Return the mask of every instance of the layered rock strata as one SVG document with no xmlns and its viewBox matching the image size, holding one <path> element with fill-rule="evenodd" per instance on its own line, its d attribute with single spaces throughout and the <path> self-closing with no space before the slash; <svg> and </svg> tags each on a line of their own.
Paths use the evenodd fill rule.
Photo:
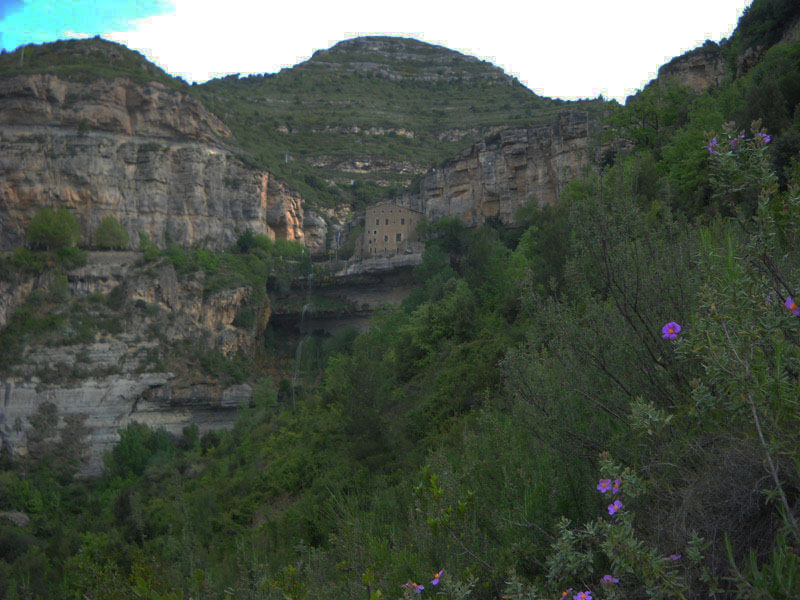
<svg viewBox="0 0 800 600">
<path fill-rule="evenodd" d="M 82 471 L 95 474 L 102 467 L 102 455 L 119 439 L 118 430 L 133 422 L 164 428 L 175 435 L 192 422 L 202 431 L 232 427 L 237 408 L 251 399 L 253 390 L 246 384 L 228 384 L 187 364 L 179 348 L 202 353 L 216 350 L 227 356 L 252 352 L 257 332 L 264 330 L 271 311 L 265 302 L 255 302 L 248 287 L 237 287 L 204 294 L 202 273 L 179 280 L 173 267 L 168 264 L 140 267 L 141 255 L 135 252 L 91 253 L 87 265 L 69 273 L 68 281 L 73 304 L 68 315 L 82 314 L 90 298 L 102 303 L 117 290 L 122 290 L 117 316 L 121 333 L 96 333 L 90 342 L 64 345 L 27 344 L 20 363 L 0 377 L 0 443 L 15 456 L 26 455 L 32 416 L 46 404 L 53 404 L 59 417 L 58 429 L 62 431 L 72 417 L 84 417 L 89 451 Z M 251 307 L 255 322 L 246 329 L 232 325 L 241 306 Z M 24 284 L 34 292 L 47 290 L 46 277 Z"/>
<path fill-rule="evenodd" d="M 232 244 L 238 232 L 247 229 L 274 237 L 304 242 L 302 198 L 269 173 L 252 168 L 237 157 L 230 146 L 233 137 L 226 126 L 192 97 L 156 82 L 137 83 L 125 78 L 93 80 L 87 83 L 63 79 L 46 73 L 0 78 L 0 250 L 23 244 L 26 228 L 37 211 L 46 206 L 67 207 L 81 224 L 84 244 L 91 245 L 97 225 L 107 214 L 115 217 L 126 229 L 135 245 L 142 233 L 160 246 L 171 240 L 185 246 L 197 244 L 216 249 Z M 311 251 L 324 254 L 324 244 L 315 243 Z"/>
<path fill-rule="evenodd" d="M 86 474 L 98 474 L 102 467 L 102 456 L 120 439 L 118 430 L 134 422 L 145 424 L 155 428 L 162 427 L 173 435 L 179 435 L 185 426 L 195 423 L 200 431 L 232 427 L 235 419 L 235 409 L 250 399 L 252 392 L 248 385 L 237 385 L 224 388 L 212 382 L 188 382 L 177 380 L 172 373 L 140 373 L 93 377 L 70 384 L 43 384 L 36 378 L 25 380 L 0 380 L 0 439 L 12 456 L 25 456 L 28 451 L 28 436 L 31 420 L 43 404 L 49 403 L 55 406 L 59 419 L 57 430 L 64 430 L 71 416 L 81 418 L 88 431 L 86 442 L 88 450 L 81 471 Z"/>
<path fill-rule="evenodd" d="M 687 87 L 698 93 L 703 92 L 712 87 L 720 86 L 728 76 L 728 61 L 720 46 L 711 40 L 707 40 L 702 46 L 678 56 L 659 68 L 657 82 L 674 82 Z"/>
<path fill-rule="evenodd" d="M 432 170 L 421 180 L 419 193 L 401 197 L 400 203 L 423 212 L 431 222 L 445 217 L 457 216 L 469 226 L 477 226 L 489 219 L 497 219 L 505 226 L 513 225 L 516 211 L 530 199 L 541 205 L 555 202 L 566 183 L 578 176 L 590 163 L 590 133 L 594 126 L 587 113 L 563 113 L 550 125 L 522 129 L 508 129 L 467 149 L 448 161 L 440 168 Z"/>
</svg>

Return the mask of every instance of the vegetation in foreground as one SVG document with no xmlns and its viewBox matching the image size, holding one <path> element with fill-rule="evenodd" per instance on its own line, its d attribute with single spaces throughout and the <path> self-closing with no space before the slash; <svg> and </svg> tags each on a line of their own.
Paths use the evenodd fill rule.
<svg viewBox="0 0 800 600">
<path fill-rule="evenodd" d="M 30 514 L 28 526 L 0 522 L 0 578 L 8 598 L 379 598 L 416 597 L 540 599 L 567 596 L 577 600 L 627 598 L 800 598 L 798 433 L 800 292 L 800 167 L 797 160 L 800 44 L 774 46 L 745 78 L 702 96 L 654 86 L 616 116 L 616 129 L 636 144 L 607 168 L 570 185 L 557 206 L 520 214 L 522 228 L 512 232 L 487 226 L 470 232 L 454 221 L 440 221 L 417 274 L 418 288 L 400 309 L 383 311 L 367 334 L 345 338 L 328 356 L 321 384 L 305 386 L 292 406 L 264 380 L 232 431 L 203 434 L 189 427 L 178 441 L 139 425 L 126 429 L 97 481 L 73 477 L 83 438 L 79 422 L 56 440 L 50 435 L 54 416 L 46 405 L 36 419 L 29 459 L 4 462 L 0 478 L 0 509 Z"/>
</svg>

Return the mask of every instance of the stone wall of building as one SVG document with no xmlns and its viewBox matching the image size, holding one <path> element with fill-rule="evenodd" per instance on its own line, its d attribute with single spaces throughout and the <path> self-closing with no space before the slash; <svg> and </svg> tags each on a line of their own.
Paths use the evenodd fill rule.
<svg viewBox="0 0 800 600">
<path fill-rule="evenodd" d="M 385 201 L 366 208 L 365 229 L 363 240 L 363 254 L 366 258 L 379 255 L 404 253 L 410 244 L 417 241 L 417 227 L 423 215 L 419 212 L 391 202 Z"/>
</svg>

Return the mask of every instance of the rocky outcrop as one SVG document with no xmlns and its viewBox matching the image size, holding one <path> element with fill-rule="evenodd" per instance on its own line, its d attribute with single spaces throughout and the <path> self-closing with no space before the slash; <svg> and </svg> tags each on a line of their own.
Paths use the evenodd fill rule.
<svg viewBox="0 0 800 600">
<path fill-rule="evenodd" d="M 144 321 L 131 328 L 143 330 L 156 323 L 161 336 L 173 342 L 189 339 L 203 339 L 205 347 L 217 349 L 225 355 L 251 352 L 255 333 L 263 328 L 269 318 L 269 307 L 265 300 L 258 302 L 252 299 L 250 287 L 240 286 L 207 293 L 204 289 L 205 277 L 201 270 L 179 280 L 173 266 L 167 262 L 144 269 L 140 266 L 141 254 L 137 252 L 89 252 L 88 264 L 72 271 L 67 275 L 71 293 L 75 296 L 86 296 L 99 293 L 107 294 L 119 287 L 125 290 L 126 304 L 143 307 L 145 314 L 137 317 Z M 244 306 L 250 307 L 254 314 L 254 327 L 245 329 L 233 325 L 238 310 Z M 111 363 L 123 363 L 121 356 L 117 356 Z M 25 360 L 29 364 L 37 362 L 28 355 Z M 47 349 L 48 357 L 58 350 Z M 134 363 L 130 368 L 139 368 Z"/>
<path fill-rule="evenodd" d="M 49 403 L 55 406 L 59 419 L 58 429 L 63 430 L 71 416 L 84 418 L 83 425 L 88 429 L 88 453 L 82 466 L 83 473 L 96 474 L 102 467 L 102 457 L 119 439 L 118 430 L 136 421 L 156 428 L 164 427 L 169 433 L 179 435 L 184 426 L 195 423 L 201 431 L 231 427 L 235 419 L 235 409 L 251 398 L 252 391 L 248 385 L 237 385 L 224 388 L 215 382 L 194 381 L 190 383 L 179 381 L 170 373 L 142 373 L 125 375 L 114 375 L 86 379 L 70 384 L 43 384 L 36 378 L 28 380 L 0 380 L 0 440 L 12 456 L 25 456 L 28 451 L 28 435 L 31 419 L 44 403 Z"/>
<path fill-rule="evenodd" d="M 328 226 L 324 218 L 320 215 L 312 211 L 306 211 L 303 220 L 303 232 L 305 239 L 305 244 L 312 258 L 323 258 L 327 256 L 328 244 Z"/>
<path fill-rule="evenodd" d="M 352 156 L 344 158 L 325 155 L 318 155 L 307 158 L 308 163 L 317 168 L 331 169 L 344 173 L 351 173 L 362 174 L 388 172 L 407 176 L 423 172 L 423 169 L 409 161 L 402 161 L 376 156 Z"/>
<path fill-rule="evenodd" d="M 590 162 L 589 135 L 594 124 L 585 113 L 563 113 L 553 124 L 531 128 L 506 130 L 462 152 L 439 168 L 433 170 L 421 180 L 419 193 L 400 198 L 400 203 L 423 212 L 431 222 L 450 216 L 458 216 L 469 226 L 481 225 L 488 219 L 497 219 L 504 225 L 513 225 L 516 211 L 531 198 L 541 205 L 555 202 L 565 184 L 579 175 Z"/>
<path fill-rule="evenodd" d="M 490 82 L 494 84 L 514 85 L 514 79 L 492 64 L 471 56 L 462 54 L 446 48 L 432 45 L 411 38 L 371 36 L 345 40 L 328 49 L 315 52 L 309 63 L 340 72 L 352 72 L 393 81 L 417 81 L 429 83 L 460 81 Z M 473 68 L 479 64 L 484 68 Z"/>
<path fill-rule="evenodd" d="M 363 260 L 349 262 L 339 271 L 334 275 L 338 280 L 345 281 L 349 278 L 386 274 L 405 269 L 410 269 L 422 263 L 422 253 L 413 253 L 411 254 L 405 254 L 380 256 Z"/>
<path fill-rule="evenodd" d="M 19 527 L 23 527 L 29 524 L 30 518 L 26 514 L 19 511 L 5 511 L 0 513 L 0 521 L 4 520 L 13 524 Z"/>
<path fill-rule="evenodd" d="M 722 84 L 728 75 L 728 63 L 720 45 L 708 39 L 702 46 L 678 56 L 659 68 L 657 82 L 676 82 L 699 93 Z"/>
<path fill-rule="evenodd" d="M 32 417 L 45 402 L 54 405 L 59 417 L 59 430 L 67 427 L 71 417 L 85 416 L 89 447 L 84 472 L 98 472 L 103 453 L 119 439 L 117 431 L 134 421 L 166 429 L 177 436 L 187 424 L 196 423 L 201 431 L 231 427 L 238 407 L 253 396 L 249 385 L 228 383 L 198 368 L 198 357 L 214 351 L 229 356 L 253 353 L 256 335 L 265 328 L 271 312 L 266 301 L 253 299 L 250 287 L 240 286 L 207 293 L 202 271 L 179 279 L 171 263 L 142 265 L 139 252 L 90 253 L 86 265 L 67 273 L 72 300 L 58 307 L 72 318 L 98 307 L 100 313 L 90 316 L 94 322 L 115 320 L 114 326 L 93 335 L 84 343 L 26 343 L 20 362 L 0 375 L 0 443 L 17 456 L 26 454 Z M 237 314 L 245 305 L 253 313 L 252 326 L 234 326 Z M 45 276 L 22 283 L 20 287 L 42 293 L 48 284 Z M 116 313 L 105 306 L 115 297 Z"/>
<path fill-rule="evenodd" d="M 76 216 L 82 227 L 84 243 L 91 245 L 95 229 L 104 216 L 113 215 L 127 230 L 134 244 L 143 233 L 160 246 L 170 240 L 183 245 L 200 245 L 218 249 L 232 244 L 238 232 L 247 229 L 274 237 L 304 241 L 302 198 L 267 172 L 254 169 L 238 158 L 227 144 L 233 140 L 227 127 L 192 97 L 153 81 L 144 85 L 121 77 L 113 80 L 97 79 L 84 83 L 43 73 L 0 78 L 0 250 L 23 244 L 26 227 L 37 211 L 46 206 L 66 207 Z"/>
<path fill-rule="evenodd" d="M 361 134 L 371 136 L 376 136 L 391 135 L 400 136 L 412 139 L 416 137 L 415 132 L 404 128 L 389 128 L 370 126 L 372 127 L 361 127 L 357 125 L 350 125 L 348 126 L 326 126 L 321 129 L 313 129 L 313 133 L 331 133 L 355 135 Z M 286 132 L 289 133 L 288 129 Z"/>
<path fill-rule="evenodd" d="M 31 278 L 27 280 L 18 282 L 0 281 L 0 329 L 6 326 L 14 311 L 24 300 L 34 288 L 34 282 Z"/>
<path fill-rule="evenodd" d="M 126 78 L 106 79 L 99 78 L 83 82 L 69 80 L 47 73 L 16 76 L 0 79 L 0 125 L 55 126 L 76 128 L 135 136 L 182 139 L 214 145 L 234 140 L 228 127 L 193 97 L 154 81 L 145 84 L 133 82 Z"/>
</svg>

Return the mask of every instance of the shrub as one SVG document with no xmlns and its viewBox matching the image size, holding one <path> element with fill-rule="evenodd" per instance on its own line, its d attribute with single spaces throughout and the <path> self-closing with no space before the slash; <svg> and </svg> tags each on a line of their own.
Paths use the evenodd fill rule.
<svg viewBox="0 0 800 600">
<path fill-rule="evenodd" d="M 205 249 L 196 249 L 195 254 L 194 261 L 199 268 L 209 275 L 216 273 L 219 262 L 219 255 Z"/>
<path fill-rule="evenodd" d="M 211 430 L 204 433 L 200 439 L 201 451 L 204 456 L 209 450 L 218 446 L 220 442 L 220 436 L 215 430 Z"/>
<path fill-rule="evenodd" d="M 49 292 L 52 300 L 56 302 L 66 302 L 69 298 L 70 294 L 69 285 L 66 275 L 61 273 L 57 273 L 54 278 L 49 287 Z"/>
<path fill-rule="evenodd" d="M 244 305 L 239 307 L 231 325 L 244 329 L 251 329 L 255 322 L 255 315 L 253 309 L 250 307 Z"/>
<path fill-rule="evenodd" d="M 56 252 L 56 256 L 61 266 L 67 270 L 76 268 L 85 265 L 87 261 L 87 252 L 79 248 L 72 246 L 74 247 L 65 247 L 59 248 Z"/>
<path fill-rule="evenodd" d="M 114 217 L 109 215 L 103 218 L 95 231 L 94 240 L 94 244 L 97 248 L 106 249 L 124 249 L 129 247 L 130 243 L 130 239 L 128 233 Z"/>
<path fill-rule="evenodd" d="M 267 236 L 263 234 L 255 234 L 253 237 L 253 248 L 264 251 L 266 253 L 271 253 L 274 243 L 272 239 Z"/>
<path fill-rule="evenodd" d="M 239 235 L 236 241 L 235 248 L 238 252 L 242 253 L 246 253 L 250 251 L 254 246 L 254 234 L 251 229 L 247 229 Z"/>
<path fill-rule="evenodd" d="M 178 272 L 186 272 L 192 270 L 194 267 L 194 257 L 192 253 L 184 249 L 176 243 L 168 243 L 165 253 L 167 259 L 175 268 Z"/>
<path fill-rule="evenodd" d="M 108 294 L 106 299 L 106 303 L 112 310 L 119 310 L 123 305 L 127 295 L 127 290 L 125 284 L 119 284 L 112 289 Z"/>
<path fill-rule="evenodd" d="M 305 246 L 300 242 L 283 239 L 278 239 L 274 241 L 273 252 L 276 256 L 288 258 L 301 258 L 305 252 Z"/>
<path fill-rule="evenodd" d="M 72 214 L 65 208 L 53 209 L 49 207 L 39 210 L 32 220 L 28 228 L 27 235 L 29 241 L 34 248 L 55 249 L 76 245 L 80 240 L 80 226 Z"/>
<path fill-rule="evenodd" d="M 18 272 L 25 273 L 41 273 L 45 268 L 45 262 L 46 254 L 33 252 L 23 247 L 17 247 L 11 254 L 8 260 Z"/>
<path fill-rule="evenodd" d="M 139 249 L 143 254 L 144 262 L 152 262 L 156 260 L 161 256 L 161 252 L 145 233 L 140 233 L 139 238 Z"/>
<path fill-rule="evenodd" d="M 126 477 L 132 474 L 137 476 L 143 473 L 154 456 L 158 454 L 165 454 L 170 455 L 174 453 L 174 446 L 170 440 L 169 436 L 164 429 L 154 430 L 142 424 L 132 423 L 125 429 L 119 431 L 120 441 L 104 459 L 108 473 L 112 476 Z"/>
</svg>

